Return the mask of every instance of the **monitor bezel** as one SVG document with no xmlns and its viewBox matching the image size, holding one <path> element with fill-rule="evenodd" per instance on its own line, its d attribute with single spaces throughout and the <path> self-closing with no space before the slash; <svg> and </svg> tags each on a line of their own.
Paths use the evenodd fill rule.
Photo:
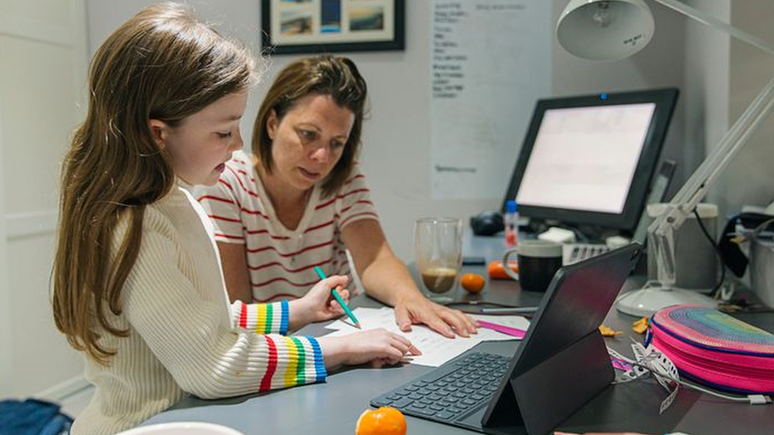
<svg viewBox="0 0 774 435">
<path fill-rule="evenodd" d="M 544 221 L 554 221 L 571 226 L 590 225 L 629 232 L 634 231 L 645 205 L 645 200 L 657 165 L 679 93 L 678 88 L 664 88 L 652 90 L 620 92 L 542 99 L 537 101 L 502 207 L 503 212 L 508 199 L 515 199 L 535 143 L 545 111 L 553 109 L 608 106 L 643 103 L 655 103 L 655 109 L 624 205 L 622 212 L 617 214 L 597 211 L 589 211 L 522 204 L 518 206 L 520 215 Z"/>
</svg>

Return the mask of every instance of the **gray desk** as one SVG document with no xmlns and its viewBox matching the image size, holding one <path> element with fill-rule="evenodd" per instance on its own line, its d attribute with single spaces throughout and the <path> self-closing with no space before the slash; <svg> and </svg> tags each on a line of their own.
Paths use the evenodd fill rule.
<svg viewBox="0 0 774 435">
<path fill-rule="evenodd" d="M 189 397 L 174 407 L 150 419 L 146 424 L 177 421 L 204 421 L 227 425 L 250 435 L 256 434 L 343 435 L 354 434 L 355 422 L 371 399 L 433 369 L 427 367 L 409 366 L 381 369 L 355 368 L 331 373 L 326 383 L 310 385 L 271 392 L 267 394 L 212 401 Z M 609 387 L 561 425 L 559 429 L 572 432 L 625 430 L 657 434 L 673 431 L 681 431 L 693 435 L 774 434 L 774 407 L 733 404 L 685 389 L 681 390 L 675 403 L 662 415 L 658 416 L 658 405 L 665 395 L 664 391 L 650 380 Z M 533 305 L 539 302 L 542 295 L 520 291 L 518 283 L 510 281 L 494 281 L 489 283 L 482 295 L 469 296 L 457 288 L 453 295 L 457 299 L 485 298 L 492 301 Z M 607 325 L 626 332 L 623 336 L 607 339 L 610 346 L 628 354 L 631 332 L 629 325 L 635 318 L 621 314 L 612 309 L 606 320 Z M 483 255 L 489 260 L 499 258 L 502 249 L 501 239 L 466 238 L 465 255 Z M 408 417 L 408 434 L 420 435 L 447 434 L 470 434 L 474 432 Z M 481 343 L 476 350 L 508 355 L 514 354 L 518 342 Z M 774 331 L 774 314 L 756 314 L 739 318 L 770 331 Z M 377 302 L 365 297 L 358 297 L 353 306 L 378 306 Z M 301 330 L 303 334 L 320 335 L 324 332 L 322 326 L 314 325 Z M 468 267 L 468 271 L 485 274 L 485 267 Z"/>
</svg>

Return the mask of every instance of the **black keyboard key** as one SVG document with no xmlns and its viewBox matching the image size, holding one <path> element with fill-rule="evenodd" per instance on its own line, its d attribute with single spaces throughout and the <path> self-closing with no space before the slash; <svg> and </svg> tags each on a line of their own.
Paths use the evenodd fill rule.
<svg viewBox="0 0 774 435">
<path fill-rule="evenodd" d="M 435 417 L 442 420 L 449 420 L 455 415 L 450 412 L 446 411 L 440 411 L 435 414 Z"/>
<path fill-rule="evenodd" d="M 406 412 L 411 413 L 413 413 L 425 416 L 432 416 L 437 412 L 430 409 L 424 408 L 419 408 L 414 405 L 405 408 Z"/>
<path fill-rule="evenodd" d="M 393 406 L 392 403 L 392 401 L 384 399 L 376 399 L 372 401 L 373 405 L 379 407 L 389 406 Z"/>
<path fill-rule="evenodd" d="M 405 397 L 393 402 L 392 402 L 390 406 L 401 409 L 406 407 L 412 403 L 414 401 L 408 398 Z"/>
</svg>

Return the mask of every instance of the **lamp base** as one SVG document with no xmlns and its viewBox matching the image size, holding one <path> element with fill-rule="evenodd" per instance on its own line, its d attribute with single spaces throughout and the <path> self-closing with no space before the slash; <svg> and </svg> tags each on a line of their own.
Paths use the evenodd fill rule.
<svg viewBox="0 0 774 435">
<path fill-rule="evenodd" d="M 621 312 L 627 314 L 640 317 L 650 316 L 662 308 L 673 305 L 682 304 L 686 304 L 695 305 L 703 307 L 713 308 L 717 306 L 717 302 L 711 298 L 695 291 L 687 290 L 676 288 L 666 289 L 661 287 L 649 286 L 646 284 L 643 288 L 625 293 L 619 297 L 616 303 L 616 309 Z"/>
</svg>

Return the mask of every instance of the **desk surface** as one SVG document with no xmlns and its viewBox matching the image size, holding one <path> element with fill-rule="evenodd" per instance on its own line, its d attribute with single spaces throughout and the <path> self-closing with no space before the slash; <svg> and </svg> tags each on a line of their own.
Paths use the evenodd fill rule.
<svg viewBox="0 0 774 435">
<path fill-rule="evenodd" d="M 211 401 L 188 397 L 172 408 L 150 419 L 146 424 L 177 421 L 203 421 L 227 425 L 248 434 L 324 434 L 339 435 L 354 434 L 355 421 L 371 399 L 434 368 L 408 365 L 384 369 L 350 368 L 330 374 L 326 383 L 316 384 L 276 391 L 266 394 Z M 609 387 L 557 428 L 570 432 L 599 431 L 634 431 L 656 434 L 679 431 L 694 435 L 771 434 L 774 427 L 774 408 L 770 406 L 754 406 L 730 403 L 683 388 L 674 404 L 662 415 L 658 416 L 658 405 L 666 393 L 650 379 Z M 516 281 L 491 281 L 482 295 L 470 296 L 458 288 L 450 295 L 456 299 L 485 298 L 490 301 L 524 305 L 537 305 L 542 297 L 540 293 L 521 292 Z M 636 318 L 619 313 L 613 308 L 605 321 L 608 326 L 624 331 L 624 335 L 606 340 L 609 346 L 630 355 L 630 325 Z M 502 250 L 501 239 L 474 238 L 465 240 L 465 255 L 483 255 L 489 260 L 498 258 Z M 407 416 L 409 434 L 472 434 L 477 433 Z M 481 343 L 475 350 L 512 356 L 518 343 L 514 341 Z M 747 314 L 739 318 L 769 331 L 774 331 L 774 314 Z M 301 330 L 302 334 L 321 335 L 326 332 L 321 325 L 312 325 Z M 380 306 L 377 302 L 365 297 L 358 297 L 353 302 L 353 306 Z M 485 267 L 477 266 L 465 270 L 485 274 Z"/>
</svg>

